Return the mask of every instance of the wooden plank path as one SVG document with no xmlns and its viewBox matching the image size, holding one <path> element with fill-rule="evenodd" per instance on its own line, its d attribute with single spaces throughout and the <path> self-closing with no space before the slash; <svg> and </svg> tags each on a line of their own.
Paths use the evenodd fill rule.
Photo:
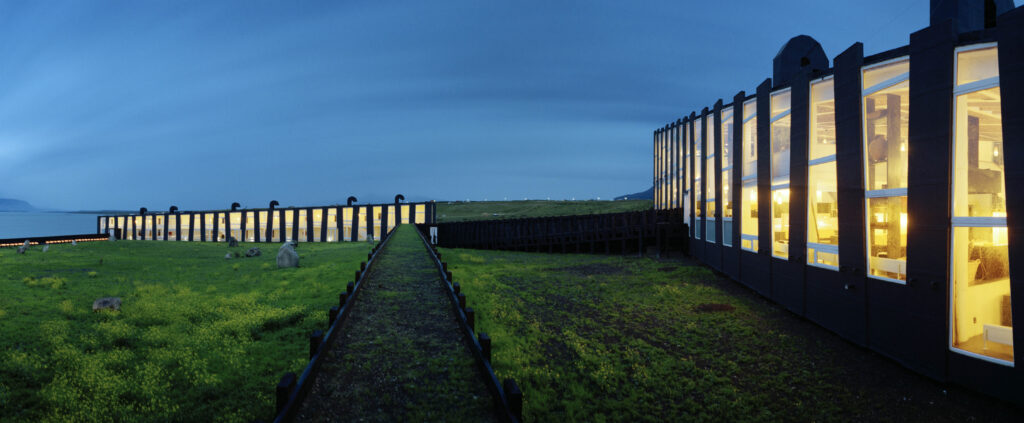
<svg viewBox="0 0 1024 423">
<path fill-rule="evenodd" d="M 352 307 L 351 315 L 341 324 L 339 336 L 326 352 L 316 380 L 296 415 L 296 421 L 498 421 L 493 398 L 478 370 L 464 333 L 459 327 L 444 285 L 423 243 L 412 225 L 401 225 L 379 255 Z"/>
</svg>

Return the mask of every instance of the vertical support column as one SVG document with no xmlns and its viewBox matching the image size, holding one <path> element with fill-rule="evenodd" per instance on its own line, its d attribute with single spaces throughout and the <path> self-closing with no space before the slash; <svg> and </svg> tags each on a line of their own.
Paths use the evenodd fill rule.
<svg viewBox="0 0 1024 423">
<path fill-rule="evenodd" d="M 314 221 L 313 216 L 313 208 L 306 208 L 306 225 L 307 229 L 305 242 L 313 242 Z"/>
<path fill-rule="evenodd" d="M 291 238 L 296 242 L 300 241 L 299 240 L 299 220 L 298 222 L 299 216 L 298 209 L 290 208 L 291 216 L 293 224 L 292 225 L 292 234 Z"/>
<path fill-rule="evenodd" d="M 254 241 L 258 243 L 261 242 L 262 235 L 260 229 L 261 223 L 260 214 L 260 210 L 257 209 L 253 210 L 254 228 L 253 230 L 254 234 Z"/>
<path fill-rule="evenodd" d="M 863 65 L 863 44 L 856 43 L 834 59 L 835 119 L 837 138 L 838 220 L 839 232 L 839 257 L 841 270 L 845 269 L 854 274 L 864 275 L 866 267 L 864 193 L 861 104 L 861 69 Z"/>
<path fill-rule="evenodd" d="M 944 357 L 948 341 L 946 321 L 949 311 L 946 306 L 949 260 L 949 231 L 951 208 L 951 175 L 954 66 L 953 54 L 957 37 L 952 22 L 948 20 L 910 34 L 910 70 L 908 140 L 907 225 L 907 286 L 879 282 L 868 291 L 868 314 L 869 344 L 874 348 L 905 363 L 914 363 L 907 366 L 932 377 L 942 379 L 946 378 Z M 892 218 L 899 219 L 901 210 L 897 209 Z"/>
<path fill-rule="evenodd" d="M 327 237 L 329 217 L 329 209 L 326 207 L 321 207 L 321 218 L 320 241 L 325 242 L 327 241 Z M 337 222 L 337 215 L 336 220 Z"/>
<path fill-rule="evenodd" d="M 810 73 L 806 70 L 795 75 L 790 79 L 791 87 L 790 175 L 789 236 L 789 262 L 802 268 L 806 263 L 807 212 L 808 186 L 809 129 L 810 105 Z"/>
<path fill-rule="evenodd" d="M 248 212 L 243 208 L 240 214 L 240 239 L 237 239 L 238 242 L 245 242 L 247 238 L 246 233 L 247 223 L 248 217 L 247 219 Z"/>
<path fill-rule="evenodd" d="M 732 199 L 731 199 L 733 210 L 732 248 L 739 252 L 741 244 L 740 237 L 741 239 L 740 223 L 742 220 L 742 211 L 741 202 L 746 201 L 742 196 L 743 162 L 742 160 L 744 152 L 743 147 L 743 105 L 746 98 L 746 92 L 740 91 L 733 97 L 733 140 L 732 144 L 733 152 L 730 156 L 732 159 L 732 176 L 729 181 L 732 185 L 731 193 Z"/>
<path fill-rule="evenodd" d="M 359 210 L 359 206 L 352 206 L 351 209 L 352 220 L 352 224 L 350 236 L 350 241 L 354 242 L 358 241 L 358 233 L 360 225 L 358 212 Z"/>
<path fill-rule="evenodd" d="M 1024 140 L 1024 8 L 1019 7 L 998 17 L 998 57 L 1000 78 L 1001 108 L 1004 140 Z M 1007 223 L 1010 242 L 1009 248 L 1010 273 L 1019 275 L 1024 269 L 1024 212 L 1024 193 L 1020 190 L 1006 189 Z M 1024 323 L 1024 278 L 1010 276 L 1012 322 Z M 1005 163 L 1024 163 L 1024 145 L 1018 142 L 1004 142 L 1003 146 L 1006 157 Z M 1007 187 L 1017 187 L 1024 186 L 1024 166 L 1006 166 L 1005 181 Z M 1021 354 L 1017 353 L 1018 364 L 1014 369 L 1018 381 L 1024 380 L 1024 366 L 1020 365 Z M 1017 329 L 1013 334 L 1016 345 L 1024 345 L 1024 330 Z"/>
<path fill-rule="evenodd" d="M 772 243 L 771 180 L 771 144 L 770 139 L 771 131 L 770 127 L 771 111 L 771 90 L 772 86 L 771 79 L 767 78 L 756 89 L 757 101 L 756 105 L 757 111 L 757 160 L 758 220 L 758 254 L 771 257 Z M 771 292 L 770 283 L 767 292 Z"/>
</svg>

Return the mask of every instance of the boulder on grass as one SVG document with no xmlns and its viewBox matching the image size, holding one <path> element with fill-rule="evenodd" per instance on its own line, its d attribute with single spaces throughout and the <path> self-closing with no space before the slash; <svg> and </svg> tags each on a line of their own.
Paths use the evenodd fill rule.
<svg viewBox="0 0 1024 423">
<path fill-rule="evenodd" d="M 233 237 L 229 237 L 228 242 L 228 247 L 238 247 L 238 243 L 237 239 Z"/>
<path fill-rule="evenodd" d="M 42 252 L 48 252 L 49 248 L 49 247 L 48 243 L 47 245 L 44 245 L 42 249 Z"/>
<path fill-rule="evenodd" d="M 228 259 L 234 258 L 231 252 L 227 252 L 229 253 L 226 253 L 225 257 L 223 258 Z"/>
<path fill-rule="evenodd" d="M 292 244 L 285 242 L 280 248 L 277 255 L 276 261 L 279 268 L 299 267 L 299 257 Z"/>
<path fill-rule="evenodd" d="M 121 306 L 121 299 L 117 297 L 104 297 L 106 298 L 101 298 L 94 301 L 92 308 L 94 312 L 102 310 L 106 310 L 119 311 Z"/>
<path fill-rule="evenodd" d="M 18 247 L 17 252 L 19 254 L 25 254 L 26 250 L 27 252 L 27 247 L 23 245 Z"/>
<path fill-rule="evenodd" d="M 261 255 L 261 250 L 257 247 L 252 247 L 246 252 L 245 256 L 248 257 L 256 257 Z"/>
</svg>

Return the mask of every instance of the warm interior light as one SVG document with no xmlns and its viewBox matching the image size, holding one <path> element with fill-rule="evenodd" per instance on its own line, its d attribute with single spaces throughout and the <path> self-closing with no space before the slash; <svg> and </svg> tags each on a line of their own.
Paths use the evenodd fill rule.
<svg viewBox="0 0 1024 423">
<path fill-rule="evenodd" d="M 906 144 L 905 142 L 901 142 L 900 146 L 900 150 L 901 152 L 905 152 L 906 150 Z"/>
<path fill-rule="evenodd" d="M 906 234 L 907 230 L 907 213 L 900 213 L 900 226 L 901 232 L 902 234 Z"/>
<path fill-rule="evenodd" d="M 993 147 L 993 155 L 994 157 L 998 157 L 999 156 L 999 152 L 997 147 Z"/>
</svg>

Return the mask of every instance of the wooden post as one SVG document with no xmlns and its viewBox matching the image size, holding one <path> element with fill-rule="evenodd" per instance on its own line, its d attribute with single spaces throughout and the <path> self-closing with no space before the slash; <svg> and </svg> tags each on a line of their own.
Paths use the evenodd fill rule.
<svg viewBox="0 0 1024 423">
<path fill-rule="evenodd" d="M 347 284 L 346 291 L 350 296 L 353 293 L 355 284 L 354 282 L 350 282 Z"/>
<path fill-rule="evenodd" d="M 473 308 L 467 307 L 465 310 L 466 319 L 467 323 L 471 330 L 471 331 L 475 331 L 475 312 Z"/>
<path fill-rule="evenodd" d="M 340 307 L 338 306 L 333 306 L 329 309 L 328 320 L 328 327 L 331 327 L 337 319 L 338 313 L 339 315 Z"/>
<path fill-rule="evenodd" d="M 506 379 L 504 382 L 504 390 L 510 411 L 519 422 L 523 421 L 522 407 L 523 405 L 523 396 L 522 392 L 514 380 L 515 379 Z"/>
<path fill-rule="evenodd" d="M 489 363 L 491 362 L 491 340 L 488 334 L 484 332 L 478 332 L 478 341 L 481 347 L 481 351 L 483 356 L 485 360 Z"/>
<path fill-rule="evenodd" d="M 339 295 L 339 306 L 341 307 L 345 307 L 347 300 L 348 295 L 347 291 L 345 292 L 341 292 Z"/>
<path fill-rule="evenodd" d="M 316 355 L 321 344 L 323 340 L 323 331 L 319 330 L 315 330 L 310 334 L 309 341 L 309 354 L 310 360 Z"/>
<path fill-rule="evenodd" d="M 457 295 L 460 294 L 461 288 L 460 284 L 458 282 L 454 282 L 452 286 L 455 294 Z"/>
<path fill-rule="evenodd" d="M 464 293 L 460 293 L 456 296 L 458 296 L 459 307 L 464 310 L 466 307 L 466 297 Z"/>
<path fill-rule="evenodd" d="M 280 414 L 288 403 L 291 394 L 295 387 L 297 381 L 295 373 L 289 372 L 283 375 L 276 388 L 276 414 Z"/>
</svg>

